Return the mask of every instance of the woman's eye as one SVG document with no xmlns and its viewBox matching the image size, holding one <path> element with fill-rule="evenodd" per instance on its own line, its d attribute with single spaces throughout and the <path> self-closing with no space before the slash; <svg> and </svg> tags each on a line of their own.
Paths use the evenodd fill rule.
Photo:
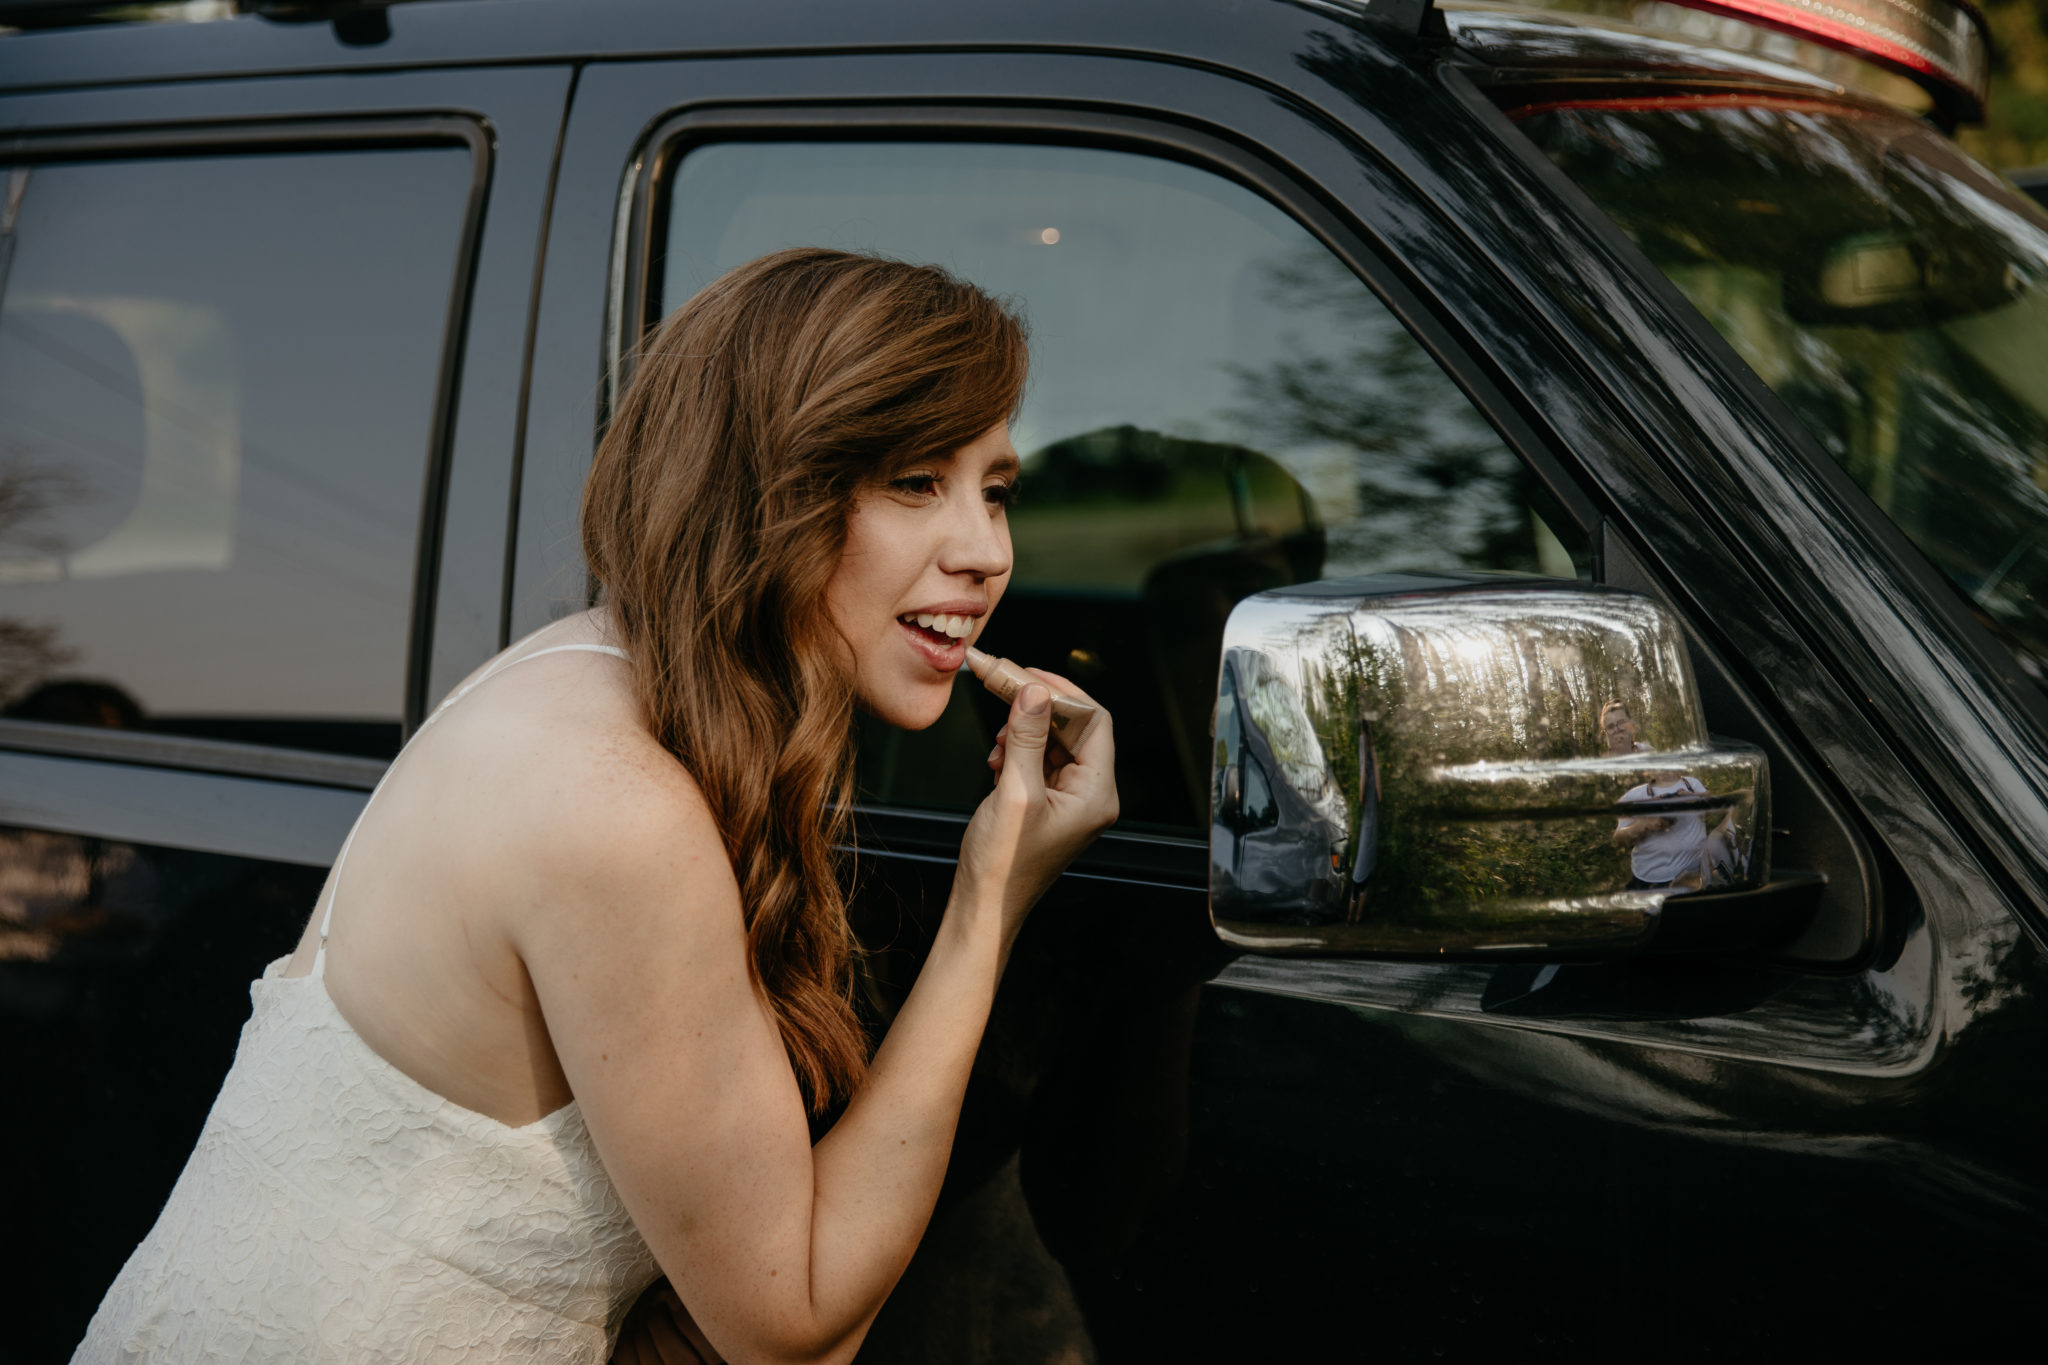
<svg viewBox="0 0 2048 1365">
<path fill-rule="evenodd" d="M 910 474 L 890 480 L 890 487 L 909 496 L 918 497 L 926 497 L 935 496 L 937 492 L 938 476 L 930 474 Z"/>
<path fill-rule="evenodd" d="M 983 490 L 985 501 L 995 507 L 1008 508 L 1014 506 L 1017 500 L 1018 492 L 1014 483 L 1001 482 L 987 486 Z"/>
</svg>

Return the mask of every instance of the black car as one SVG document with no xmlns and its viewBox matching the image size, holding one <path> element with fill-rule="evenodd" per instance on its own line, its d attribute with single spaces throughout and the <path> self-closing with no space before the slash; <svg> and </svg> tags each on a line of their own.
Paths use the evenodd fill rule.
<svg viewBox="0 0 2048 1365">
<path fill-rule="evenodd" d="M 1963 1352 L 2028 1338 L 2048 1253 L 2048 970 L 2048 216 L 1947 138 L 1981 107 L 1985 36 L 1967 3 L 1474 4 L 1412 0 L 882 0 L 869 4 L 539 0 L 123 6 L 1 2 L 0 311 L 0 1005 L 8 1360 L 62 1359 L 173 1184 L 233 1052 L 251 978 L 294 943 L 347 828 L 409 729 L 482 658 L 588 599 L 573 518 L 596 435 L 647 327 L 723 269 L 783 245 L 815 242 L 940 263 L 1019 302 L 1035 333 L 1014 577 L 988 647 L 1071 675 L 1117 714 L 1124 816 L 1034 914 L 992 1019 L 938 1215 L 861 1356 L 874 1361 L 1661 1358 Z M 1610 750 L 1736 754 L 1741 793 L 1672 797 L 1674 814 L 1752 821 L 1718 881 L 1659 880 L 1617 851 L 1614 792 L 1551 808 L 1602 880 L 1562 912 L 1556 859 L 1504 863 L 1515 822 L 1467 802 L 1450 891 L 1368 894 L 1400 867 L 1401 793 L 1432 773 L 1467 793 L 1503 770 L 1407 756 L 1341 673 L 1300 672 L 1255 741 L 1211 729 L 1248 612 L 1415 607 L 1432 582 L 1574 612 L 1627 600 L 1672 641 L 1653 668 L 1669 702 Z M 866 1007 L 884 1025 L 939 912 L 996 713 L 966 687 L 930 732 L 863 734 L 857 879 Z M 1223 845 L 1258 844 L 1287 924 L 1271 942 L 1232 928 Z M 1531 711 L 1574 774 L 1608 700 L 1590 682 Z M 1534 626 L 1517 637 L 1524 682 L 1578 666 Z M 1551 934 L 1597 899 L 1611 935 Z M 1513 892 L 1518 919 L 1471 912 Z"/>
</svg>

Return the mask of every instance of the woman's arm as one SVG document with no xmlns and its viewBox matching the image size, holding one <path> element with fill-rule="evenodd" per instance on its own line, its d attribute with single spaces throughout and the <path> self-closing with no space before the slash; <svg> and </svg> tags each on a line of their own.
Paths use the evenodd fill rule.
<svg viewBox="0 0 2048 1365">
<path fill-rule="evenodd" d="M 666 754 L 614 756 L 556 788 L 549 806 L 566 800 L 581 814 L 561 823 L 539 860 L 546 871 L 524 902 L 509 909 L 516 945 L 533 979 L 556 1051 L 607 1169 L 633 1217 L 712 1346 L 733 1362 L 848 1360 L 915 1249 L 939 1192 L 969 1071 L 1008 950 L 1030 906 L 1077 852 L 1116 816 L 1112 733 L 1106 717 L 1093 728 L 1078 760 L 1046 776 L 1047 693 L 1028 687 L 1013 706 L 998 785 L 970 823 L 952 896 L 931 954 L 876 1057 L 869 1077 L 828 1136 L 812 1147 L 803 1106 L 772 1017 L 750 980 L 736 881 L 708 811 Z"/>
</svg>

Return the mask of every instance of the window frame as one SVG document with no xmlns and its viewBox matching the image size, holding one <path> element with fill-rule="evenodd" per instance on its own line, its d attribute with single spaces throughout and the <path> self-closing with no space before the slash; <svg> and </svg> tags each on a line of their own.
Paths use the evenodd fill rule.
<svg viewBox="0 0 2048 1365">
<path fill-rule="evenodd" d="M 636 345 L 660 319 L 661 257 L 667 234 L 666 191 L 676 167 L 696 147 L 737 142 L 1002 142 L 1122 151 L 1177 162 L 1227 180 L 1259 196 L 1299 226 L 1381 301 L 1559 504 L 1591 546 L 1598 579 L 1602 515 L 1550 442 L 1459 342 L 1453 323 L 1437 312 L 1384 255 L 1344 221 L 1344 212 L 1310 182 L 1253 146 L 1163 118 L 1019 102 L 979 105 L 937 100 L 705 104 L 675 111 L 649 125 L 626 165 L 618 192 L 606 295 L 598 435 L 631 374 Z M 1081 860 L 1092 875 L 1207 887 L 1208 837 L 1110 831 Z M 864 802 L 857 807 L 862 826 L 893 850 L 953 859 L 967 814 Z"/>
<path fill-rule="evenodd" d="M 112 130 L 25 132 L 0 138 L 0 166 L 199 157 L 459 147 L 470 153 L 470 171 L 433 392 L 414 556 L 400 712 L 401 734 L 409 737 L 426 714 L 436 598 L 464 348 L 478 264 L 483 218 L 492 176 L 492 139 L 479 119 L 452 113 L 207 122 Z M 0 717 L 0 749 L 370 788 L 386 764 L 320 752 L 189 737 L 91 730 Z"/>
</svg>

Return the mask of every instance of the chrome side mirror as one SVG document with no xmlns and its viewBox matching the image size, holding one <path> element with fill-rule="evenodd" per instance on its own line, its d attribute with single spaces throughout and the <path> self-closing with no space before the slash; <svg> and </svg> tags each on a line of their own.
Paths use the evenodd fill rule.
<svg viewBox="0 0 2048 1365">
<path fill-rule="evenodd" d="M 1233 945 L 1269 951 L 1444 957 L 1610 955 L 1646 946 L 1671 899 L 1700 892 L 1715 900 L 1769 881 L 1768 779 L 1761 750 L 1708 739 L 1678 624 L 1658 602 L 1621 590 L 1495 575 L 1379 576 L 1285 587 L 1244 599 L 1226 624 L 1212 756 L 1211 909 L 1218 934 Z"/>
</svg>

